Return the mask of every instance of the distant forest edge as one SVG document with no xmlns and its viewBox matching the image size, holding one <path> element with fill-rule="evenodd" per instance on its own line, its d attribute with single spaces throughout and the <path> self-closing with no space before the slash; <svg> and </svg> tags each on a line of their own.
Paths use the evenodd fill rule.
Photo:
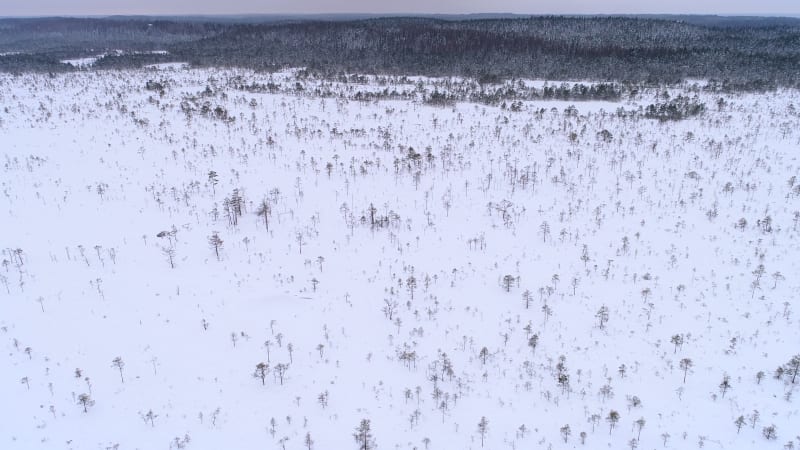
<svg viewBox="0 0 800 450">
<path fill-rule="evenodd" d="M 759 90 L 800 86 L 800 20 L 789 18 L 743 18 L 703 16 L 657 17 L 543 17 L 475 18 L 390 17 L 349 20 L 256 20 L 177 18 L 62 18 L 0 19 L 0 71 L 18 73 L 33 71 L 53 73 L 80 69 L 59 61 L 106 54 L 94 63 L 94 69 L 134 68 L 156 63 L 186 62 L 195 67 L 240 67 L 268 71 L 289 67 L 305 67 L 320 74 L 333 76 L 348 73 L 447 76 L 463 76 L 489 83 L 515 77 L 552 80 L 585 80 L 660 84 L 695 79 L 714 80 L 730 89 Z"/>
</svg>

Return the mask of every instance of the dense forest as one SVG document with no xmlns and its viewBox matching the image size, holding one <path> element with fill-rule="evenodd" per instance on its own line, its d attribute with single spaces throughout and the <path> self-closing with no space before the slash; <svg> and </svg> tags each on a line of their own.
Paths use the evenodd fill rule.
<svg viewBox="0 0 800 450">
<path fill-rule="evenodd" d="M 314 18 L 266 18 L 262 20 L 223 18 L 147 18 L 143 17 L 0 19 L 0 70 L 8 72 L 77 70 L 62 60 L 102 54 L 94 68 L 128 68 L 163 62 L 187 62 L 196 67 L 243 67 L 269 71 L 287 67 L 305 67 L 326 75 L 347 72 L 471 77 L 489 82 L 514 76 L 555 80 L 597 80 L 621 82 L 670 83 L 695 78 L 712 79 L 731 87 L 755 90 L 798 85 L 796 73 L 800 57 L 800 19 L 776 18 L 740 18 L 700 16 L 616 17 L 460 17 Z"/>
</svg>

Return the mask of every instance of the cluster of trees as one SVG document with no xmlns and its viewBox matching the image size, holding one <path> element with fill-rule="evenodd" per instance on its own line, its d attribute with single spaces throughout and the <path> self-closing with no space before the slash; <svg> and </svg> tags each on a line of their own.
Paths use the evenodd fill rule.
<svg viewBox="0 0 800 450">
<path fill-rule="evenodd" d="M 285 67 L 306 67 L 328 73 L 350 72 L 423 74 L 441 76 L 465 76 L 490 82 L 514 76 L 549 79 L 585 79 L 669 83 L 691 78 L 712 79 L 739 89 L 762 89 L 777 86 L 795 86 L 798 82 L 795 71 L 800 49 L 795 43 L 800 21 L 781 19 L 757 21 L 727 19 L 725 29 L 701 22 L 690 24 L 674 18 L 590 17 L 539 17 L 462 20 L 443 20 L 432 18 L 380 18 L 361 20 L 318 21 L 304 20 L 259 23 L 199 22 L 179 18 L 149 22 L 141 19 L 5 19 L 0 22 L 0 52 L 21 54 L 0 56 L 0 70 L 13 71 L 38 70 L 74 70 L 71 66 L 58 63 L 58 59 L 117 49 L 127 52 L 106 55 L 95 64 L 108 68 L 126 68 L 167 61 L 186 61 L 198 66 L 235 66 L 269 70 Z M 135 50 L 168 50 L 166 54 L 137 54 Z M 599 91 L 598 96 L 610 95 Z"/>
<path fill-rule="evenodd" d="M 112 50 L 141 51 L 160 50 L 169 45 L 179 42 L 193 40 L 219 33 L 227 27 L 224 23 L 202 22 L 178 19 L 169 20 L 140 17 L 89 18 L 42 17 L 40 18 L 5 18 L 0 21 L 0 52 L 18 51 L 24 53 L 35 53 L 60 58 L 87 56 Z"/>
<path fill-rule="evenodd" d="M 651 119 L 656 119 L 660 121 L 676 121 L 700 115 L 705 111 L 705 104 L 695 99 L 684 96 L 679 96 L 664 103 L 652 104 L 648 105 L 645 109 L 645 117 Z"/>
<path fill-rule="evenodd" d="M 210 101 L 201 99 L 195 96 L 186 96 L 181 103 L 181 109 L 187 116 L 191 116 L 196 113 L 208 118 L 217 119 L 223 122 L 230 123 L 235 121 L 235 117 L 230 115 L 225 107 L 218 105 L 214 106 Z"/>
</svg>

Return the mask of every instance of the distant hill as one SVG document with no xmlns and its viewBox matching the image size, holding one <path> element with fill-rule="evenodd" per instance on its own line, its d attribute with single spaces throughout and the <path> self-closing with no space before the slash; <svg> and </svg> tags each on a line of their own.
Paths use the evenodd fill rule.
<svg viewBox="0 0 800 450">
<path fill-rule="evenodd" d="M 57 71 L 74 69 L 58 61 L 122 50 L 97 61 L 97 68 L 135 67 L 156 62 L 185 61 L 197 66 L 237 66 L 269 71 L 292 65 L 326 73 L 351 72 L 470 76 L 483 79 L 517 77 L 668 83 L 690 78 L 726 80 L 733 86 L 751 89 L 797 85 L 797 68 L 800 63 L 800 19 L 773 17 L 697 16 L 523 16 L 494 14 L 486 15 L 439 15 L 408 17 L 360 15 L 263 15 L 166 17 L 122 16 L 99 18 L 58 18 L 0 19 L 0 61 L 0 71 L 46 70 Z M 167 54 L 142 54 L 154 50 L 166 50 Z"/>
</svg>

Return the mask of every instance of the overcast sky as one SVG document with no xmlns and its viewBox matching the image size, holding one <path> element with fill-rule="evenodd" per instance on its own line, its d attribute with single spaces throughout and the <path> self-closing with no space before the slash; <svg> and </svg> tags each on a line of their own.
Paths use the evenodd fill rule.
<svg viewBox="0 0 800 450">
<path fill-rule="evenodd" d="M 492 12 L 531 14 L 627 14 L 640 13 L 743 14 L 800 15 L 800 0 L 665 0 L 659 1 L 633 0 L 423 0 L 384 1 L 378 0 L 205 0 L 0 0 L 0 16 L 19 15 L 97 15 L 120 14 L 230 14 L 253 13 L 275 14 L 296 13 L 469 13 Z"/>
</svg>

